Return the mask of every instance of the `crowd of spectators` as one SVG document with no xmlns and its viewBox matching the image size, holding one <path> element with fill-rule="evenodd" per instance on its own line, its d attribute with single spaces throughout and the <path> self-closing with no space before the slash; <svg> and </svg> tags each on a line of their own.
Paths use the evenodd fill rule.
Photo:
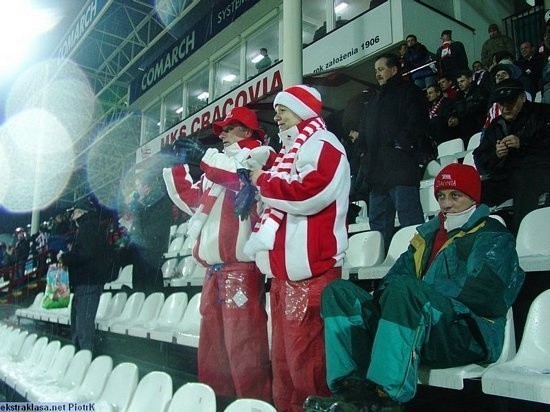
<svg viewBox="0 0 550 412">
<path fill-rule="evenodd" d="M 488 168 L 480 149 L 475 155 L 476 166 L 484 176 L 483 202 L 496 207 L 502 200 L 502 192 L 486 189 L 502 174 L 507 175 L 510 170 L 530 163 L 531 173 L 534 167 L 542 167 L 544 174 L 548 174 L 549 125 L 544 123 L 545 109 L 532 102 L 536 99 L 544 103 L 550 101 L 550 92 L 546 83 L 550 80 L 550 21 L 539 48 L 527 40 L 520 39 L 517 51 L 512 40 L 500 31 L 498 25 L 490 24 L 488 28 L 489 37 L 483 45 L 481 56 L 470 66 L 462 43 L 453 39 L 451 29 L 441 32 L 441 45 L 435 53 L 428 50 L 414 34 L 409 34 L 400 46 L 398 56 L 399 86 L 395 87 L 398 78 L 382 83 L 378 74 L 380 59 L 374 65 L 380 89 L 371 88 L 359 104 L 356 96 L 352 101 L 355 126 L 341 129 L 339 135 L 345 146 L 352 166 L 352 201 L 365 200 L 369 205 L 370 219 L 377 229 L 378 202 L 373 203 L 373 193 L 381 193 L 380 182 L 376 182 L 376 174 L 382 170 L 386 180 L 403 168 L 406 162 L 393 160 L 387 171 L 380 164 L 380 158 L 388 159 L 387 154 L 383 156 L 368 143 L 375 136 L 394 140 L 383 145 L 386 149 L 392 145 L 402 153 L 415 154 L 420 173 L 408 173 L 409 177 L 415 176 L 413 185 L 417 185 L 423 174 L 423 168 L 428 160 L 436 158 L 437 145 L 460 137 L 466 147 L 471 136 L 486 129 L 499 118 L 505 136 L 512 133 L 508 120 L 502 121 L 502 102 L 495 101 L 495 88 L 505 80 L 512 80 L 522 88 L 522 94 L 528 103 L 522 111 L 540 111 L 541 125 L 532 132 L 538 136 L 532 143 L 530 139 L 524 141 L 525 146 L 510 150 L 509 161 L 502 158 L 496 174 L 494 168 Z M 413 104 L 403 99 L 403 105 L 394 100 L 386 116 L 382 107 L 391 88 L 397 88 L 402 96 L 406 94 L 407 82 L 425 90 L 426 101 Z M 415 207 L 417 201 L 401 203 L 395 198 L 385 206 L 392 215 L 391 202 L 395 203 L 399 219 L 409 223 L 406 217 Z M 413 123 L 419 135 L 414 144 L 404 148 L 398 141 Z M 537 197 L 550 190 L 545 180 L 539 185 L 526 185 L 527 190 Z M 533 207 L 522 208 L 519 219 L 536 206 L 537 201 Z M 538 158 L 534 161 L 517 160 L 534 154 Z M 381 192 L 392 193 L 391 186 L 386 182 Z M 398 126 L 399 132 L 386 133 L 393 125 Z M 497 147 L 487 148 L 484 143 L 483 150 L 496 153 Z M 518 195 L 507 190 L 505 195 L 515 199 Z M 516 231 L 519 220 L 515 219 L 510 228 Z M 519 127 L 515 134 L 525 133 L 525 128 Z M 399 207 L 407 209 L 399 215 Z M 385 235 L 387 245 L 391 235 Z M 350 112 L 350 106 L 344 112 Z M 424 128 L 424 117 L 427 123 Z"/>
<path fill-rule="evenodd" d="M 461 203 L 448 213 L 455 213 L 461 225 L 449 228 L 435 219 L 422 226 L 421 235 L 432 243 L 420 269 L 414 267 L 418 262 L 411 249 L 397 263 L 374 298 L 338 280 L 326 289 L 325 297 L 349 294 L 374 306 L 364 321 L 376 320 L 381 326 L 371 326 L 373 336 L 382 329 L 388 337 L 397 335 L 382 322 L 388 314 L 398 319 L 403 313 L 391 314 L 406 297 L 405 308 L 419 298 L 418 281 L 422 283 L 422 303 L 433 301 L 443 305 L 439 310 L 451 319 L 456 309 L 449 307 L 445 289 L 438 294 L 416 278 L 418 270 L 439 276 L 444 272 L 439 250 L 456 259 L 454 249 L 446 249 L 447 233 L 464 226 L 472 229 L 478 218 L 491 223 L 482 231 L 467 232 L 472 242 L 501 237 L 508 250 L 513 251 L 513 239 L 504 228 L 488 219 L 489 209 L 479 203 L 494 204 L 508 196 L 513 197 L 515 218 L 510 228 L 515 232 L 522 217 L 537 206 L 540 194 L 550 191 L 550 105 L 531 102 L 539 92 L 544 103 L 550 101 L 550 22 L 539 49 L 523 40 L 517 54 L 512 41 L 493 23 L 488 27 L 489 37 L 479 57 L 470 68 L 463 44 L 452 39 L 451 29 L 441 33 L 441 46 L 433 54 L 412 34 L 408 35 L 399 55 L 383 54 L 375 60 L 374 68 L 379 86 L 354 97 L 340 120 L 339 135 L 342 146 L 326 128 L 321 115 L 321 95 L 313 88 L 297 85 L 278 94 L 274 102 L 275 118 L 285 144 L 271 170 L 252 170 L 248 177 L 265 208 L 239 219 L 228 211 L 212 207 L 228 191 L 232 202 L 224 207 L 232 210 L 238 202 L 235 192 L 241 187 L 233 159 L 228 169 L 207 162 L 231 157 L 230 145 L 248 140 L 257 127 L 251 127 L 242 118 L 228 116 L 227 123 L 214 124 L 214 131 L 225 144 L 225 153 L 207 152 L 201 165 L 207 171 L 195 185 L 185 164 L 164 173 L 165 184 L 178 181 L 171 192 L 166 190 L 158 175 L 138 174 L 136 180 L 136 191 L 125 215 L 129 233 L 123 245 L 131 250 L 124 258 L 134 265 L 134 289 L 149 293 L 162 289 L 162 253 L 168 245 L 169 227 L 174 221 L 172 201 L 193 217 L 199 239 L 195 252 L 208 270 L 203 291 L 214 290 L 200 308 L 204 318 L 220 315 L 212 309 L 223 300 L 217 288 L 235 281 L 232 273 L 223 278 L 224 268 L 250 268 L 272 276 L 271 290 L 274 324 L 272 359 L 274 393 L 254 394 L 288 410 L 299 410 L 307 394 L 327 395 L 324 365 L 313 365 L 316 358 L 324 358 L 323 331 L 328 325 L 338 332 L 342 308 L 325 304 L 325 323 L 320 316 L 321 293 L 325 286 L 342 275 L 337 262 L 342 259 L 346 224 L 322 224 L 330 219 L 343 223 L 347 192 L 352 200 L 365 200 L 368 204 L 370 228 L 382 232 L 387 250 L 395 229 L 395 213 L 404 227 L 425 222 L 419 196 L 419 185 L 426 163 L 435 157 L 436 145 L 459 137 L 466 145 L 473 134 L 483 132 L 480 145 L 474 153 L 478 173 L 484 175 L 483 183 L 471 167 L 450 170 L 437 176 L 435 194 L 443 212 L 446 204 Z M 16 277 L 23 275 L 30 254 L 71 261 L 71 240 L 74 229 L 63 213 L 58 215 L 31 237 L 23 228 L 17 228 L 13 245 L 0 244 L 0 265 L 13 264 Z M 250 239 L 231 259 L 207 259 L 213 253 L 223 252 L 230 232 L 237 236 L 242 225 Z M 204 350 L 206 326 L 202 327 L 199 351 L 199 377 L 223 385 L 213 373 Z M 313 255 L 312 249 L 302 251 L 299 246 L 309 247 L 313 240 L 328 239 L 334 250 L 319 248 L 319 258 L 308 267 L 295 264 L 301 256 Z M 497 302 L 497 313 L 488 313 L 501 322 L 521 286 L 520 275 L 505 281 L 514 285 L 514 293 Z M 341 389 L 341 376 L 336 353 L 331 357 L 329 387 L 335 392 Z M 225 237 L 211 235 L 206 229 L 232 217 L 234 225 Z M 114 236 L 107 243 L 118 243 L 121 231 L 113 218 L 97 236 Z M 248 299 L 243 286 L 223 304 L 243 307 Z M 415 395 L 413 387 L 400 399 L 393 386 L 380 384 L 393 400 L 406 401 Z M 386 294 L 388 313 L 376 313 L 385 287 L 394 291 L 392 302 Z M 231 173 L 233 186 L 221 189 L 215 170 Z M 235 373 L 228 395 L 238 392 L 243 377 Z M 466 361 L 484 360 L 483 347 L 477 347 Z M 372 369 L 385 379 L 384 362 Z M 317 163 L 312 153 L 325 153 L 324 164 Z M 200 249 L 209 240 L 215 240 L 216 248 Z M 231 352 L 231 360 L 244 363 L 243 357 Z M 469 325 L 461 324 L 456 336 L 462 336 Z M 257 297 L 262 309 L 265 290 L 260 290 Z M 402 283 L 393 280 L 406 273 L 411 275 Z M 300 317 L 308 321 L 308 329 L 295 321 Z M 464 307 L 474 308 L 477 294 Z M 314 232 L 329 227 L 339 233 Z M 506 190 L 487 190 L 490 183 Z M 454 181 L 461 181 L 458 197 Z M 253 146 L 263 145 L 263 134 Z M 418 326 L 416 321 L 407 326 L 413 331 Z M 89 337 L 78 344 L 89 347 Z M 387 350 L 378 352 L 382 363 Z M 342 161 L 344 149 L 350 165 Z M 258 327 L 266 321 L 262 311 Z M 415 386 L 415 375 L 406 381 Z M 98 300 L 100 291 L 98 286 L 93 299 Z M 472 347 L 473 335 L 464 345 Z M 195 201 L 191 208 L 182 200 Z M 295 190 L 299 183 L 307 189 Z M 268 388 L 270 378 L 262 378 Z M 239 153 L 246 151 L 237 144 Z M 515 260 L 509 265 L 518 268 Z"/>
</svg>

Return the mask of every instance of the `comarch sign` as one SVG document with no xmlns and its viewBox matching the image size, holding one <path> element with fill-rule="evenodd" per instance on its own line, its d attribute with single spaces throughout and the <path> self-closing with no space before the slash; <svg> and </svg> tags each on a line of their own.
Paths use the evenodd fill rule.
<svg viewBox="0 0 550 412">
<path fill-rule="evenodd" d="M 144 74 L 130 84 L 129 98 L 130 104 L 134 101 L 188 58 L 196 51 L 236 19 L 258 2 L 260 0 L 223 0 L 215 3 L 210 12 L 193 24 L 191 28 L 184 33 L 184 35 L 168 48 L 152 63 L 144 68 Z"/>
<path fill-rule="evenodd" d="M 107 0 L 92 0 L 81 12 L 79 17 L 75 22 L 68 33 L 63 40 L 58 51 L 58 58 L 63 59 L 67 57 L 81 38 L 82 38 L 87 29 L 100 17 L 105 6 L 106 6 Z"/>
<path fill-rule="evenodd" d="M 390 12 L 390 2 L 386 2 L 319 40 L 303 50 L 303 73 L 313 74 L 353 64 L 392 44 L 392 40 Z M 237 88 L 205 108 L 174 126 L 138 149 L 136 155 L 136 163 L 140 163 L 147 158 L 157 153 L 166 145 L 172 144 L 177 138 L 187 136 L 209 127 L 213 122 L 224 118 L 227 112 L 233 108 L 243 106 L 259 100 L 283 87 L 281 77 L 282 63 L 279 63 L 253 79 Z"/>
</svg>

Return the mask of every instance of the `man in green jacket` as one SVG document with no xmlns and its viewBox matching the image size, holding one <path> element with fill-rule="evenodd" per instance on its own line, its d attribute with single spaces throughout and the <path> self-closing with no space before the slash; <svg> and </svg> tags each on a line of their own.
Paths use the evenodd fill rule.
<svg viewBox="0 0 550 412">
<path fill-rule="evenodd" d="M 525 275 L 519 266 L 514 237 L 501 223 L 489 216 L 489 207 L 480 203 L 481 184 L 479 174 L 472 166 L 452 164 L 443 168 L 435 179 L 434 192 L 441 209 L 437 217 L 418 227 L 407 251 L 403 253 L 384 278 L 373 296 L 346 280 L 337 280 L 327 286 L 322 295 L 321 313 L 324 319 L 328 385 L 335 395 L 331 398 L 309 397 L 305 404 L 306 411 L 342 411 L 379 410 L 389 411 L 400 410 L 400 404 L 413 399 L 416 389 L 419 363 L 435 368 L 445 368 L 474 363 L 488 363 L 496 361 L 502 350 L 507 312 L 519 293 Z"/>
</svg>

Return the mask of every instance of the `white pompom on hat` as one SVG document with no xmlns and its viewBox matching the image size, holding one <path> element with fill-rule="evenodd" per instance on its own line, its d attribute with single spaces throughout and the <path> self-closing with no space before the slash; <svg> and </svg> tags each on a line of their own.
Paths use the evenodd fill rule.
<svg viewBox="0 0 550 412">
<path fill-rule="evenodd" d="M 273 107 L 280 104 L 288 108 L 303 120 L 318 116 L 320 115 L 322 107 L 322 101 L 320 93 L 315 88 L 304 85 L 295 85 L 297 86 L 292 86 L 278 93 L 274 100 Z"/>
</svg>

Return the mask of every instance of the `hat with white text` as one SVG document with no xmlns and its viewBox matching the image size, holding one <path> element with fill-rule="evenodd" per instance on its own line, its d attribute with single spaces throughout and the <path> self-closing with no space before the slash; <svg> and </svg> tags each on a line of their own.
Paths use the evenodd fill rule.
<svg viewBox="0 0 550 412">
<path fill-rule="evenodd" d="M 475 168 L 471 166 L 458 163 L 452 163 L 443 168 L 436 177 L 434 183 L 434 194 L 436 198 L 439 191 L 448 189 L 461 191 L 479 204 L 481 200 L 481 179 L 479 174 Z"/>
</svg>

